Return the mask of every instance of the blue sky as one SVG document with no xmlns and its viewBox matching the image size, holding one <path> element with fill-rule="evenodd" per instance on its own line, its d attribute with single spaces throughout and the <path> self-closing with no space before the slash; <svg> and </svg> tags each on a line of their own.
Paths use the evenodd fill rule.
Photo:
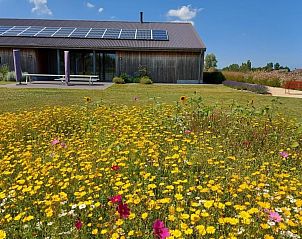
<svg viewBox="0 0 302 239">
<path fill-rule="evenodd" d="M 144 11 L 145 21 L 191 21 L 207 46 L 207 53 L 213 53 L 217 56 L 219 68 L 234 63 L 239 63 L 251 59 L 253 66 L 262 66 L 269 62 L 278 62 L 282 65 L 287 65 L 291 68 L 302 68 L 302 33 L 301 29 L 302 17 L 302 0 L 205 0 L 193 0 L 189 1 L 179 0 L 0 0 L 0 18 L 33 18 L 66 19 L 121 20 L 138 21 L 140 11 Z"/>
</svg>

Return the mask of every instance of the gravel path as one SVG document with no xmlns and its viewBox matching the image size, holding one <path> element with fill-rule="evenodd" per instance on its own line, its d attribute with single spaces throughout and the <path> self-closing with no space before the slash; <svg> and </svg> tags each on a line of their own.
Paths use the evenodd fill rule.
<svg viewBox="0 0 302 239">
<path fill-rule="evenodd" d="M 284 97 L 297 98 L 302 98 L 302 91 L 294 90 L 290 90 L 285 93 L 285 89 L 283 88 L 271 87 L 267 87 L 272 96 Z"/>
</svg>

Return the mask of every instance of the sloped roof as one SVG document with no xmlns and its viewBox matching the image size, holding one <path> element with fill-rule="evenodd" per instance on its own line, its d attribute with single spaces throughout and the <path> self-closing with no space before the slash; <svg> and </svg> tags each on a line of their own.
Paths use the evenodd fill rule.
<svg viewBox="0 0 302 239">
<path fill-rule="evenodd" d="M 0 19 L 0 26 L 33 26 L 56 27 L 96 28 L 107 28 L 130 29 L 153 29 L 168 30 L 169 41 L 128 40 L 113 39 L 61 38 L 51 38 L 25 37 L 15 36 L 17 37 L 0 36 L 0 47 L 19 47 L 42 48 L 62 48 L 103 49 L 109 49 L 113 50 L 120 49 L 162 50 L 200 51 L 206 47 L 193 27 L 190 23 L 151 22 L 146 22 L 142 23 L 138 22 L 112 21 L 97 21 L 75 20 L 55 20 L 33 19 Z"/>
</svg>

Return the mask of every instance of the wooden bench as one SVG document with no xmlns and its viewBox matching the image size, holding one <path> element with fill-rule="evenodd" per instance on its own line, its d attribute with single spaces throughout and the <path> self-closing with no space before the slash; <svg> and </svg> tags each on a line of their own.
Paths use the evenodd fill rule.
<svg viewBox="0 0 302 239">
<path fill-rule="evenodd" d="M 287 81 L 284 83 L 285 93 L 290 93 L 290 89 L 297 90 L 302 90 L 302 81 Z"/>
<path fill-rule="evenodd" d="M 60 81 L 61 81 L 62 84 L 65 83 L 65 75 L 47 74 L 28 74 L 26 73 L 22 75 L 25 76 L 26 81 L 26 85 L 27 83 L 31 83 L 33 81 L 32 77 L 49 77 L 56 78 L 53 80 Z M 81 82 L 88 81 L 89 83 L 89 85 L 93 85 L 93 82 L 97 82 L 95 81 L 99 80 L 99 76 L 95 75 L 70 75 L 70 82 L 73 81 L 83 81 Z"/>
</svg>

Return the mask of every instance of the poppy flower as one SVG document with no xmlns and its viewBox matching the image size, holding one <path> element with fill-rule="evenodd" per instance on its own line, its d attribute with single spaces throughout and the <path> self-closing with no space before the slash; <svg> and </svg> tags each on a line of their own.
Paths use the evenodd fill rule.
<svg viewBox="0 0 302 239">
<path fill-rule="evenodd" d="M 113 165 L 111 168 L 111 170 L 116 171 L 120 169 L 121 168 L 117 165 Z"/>
</svg>

